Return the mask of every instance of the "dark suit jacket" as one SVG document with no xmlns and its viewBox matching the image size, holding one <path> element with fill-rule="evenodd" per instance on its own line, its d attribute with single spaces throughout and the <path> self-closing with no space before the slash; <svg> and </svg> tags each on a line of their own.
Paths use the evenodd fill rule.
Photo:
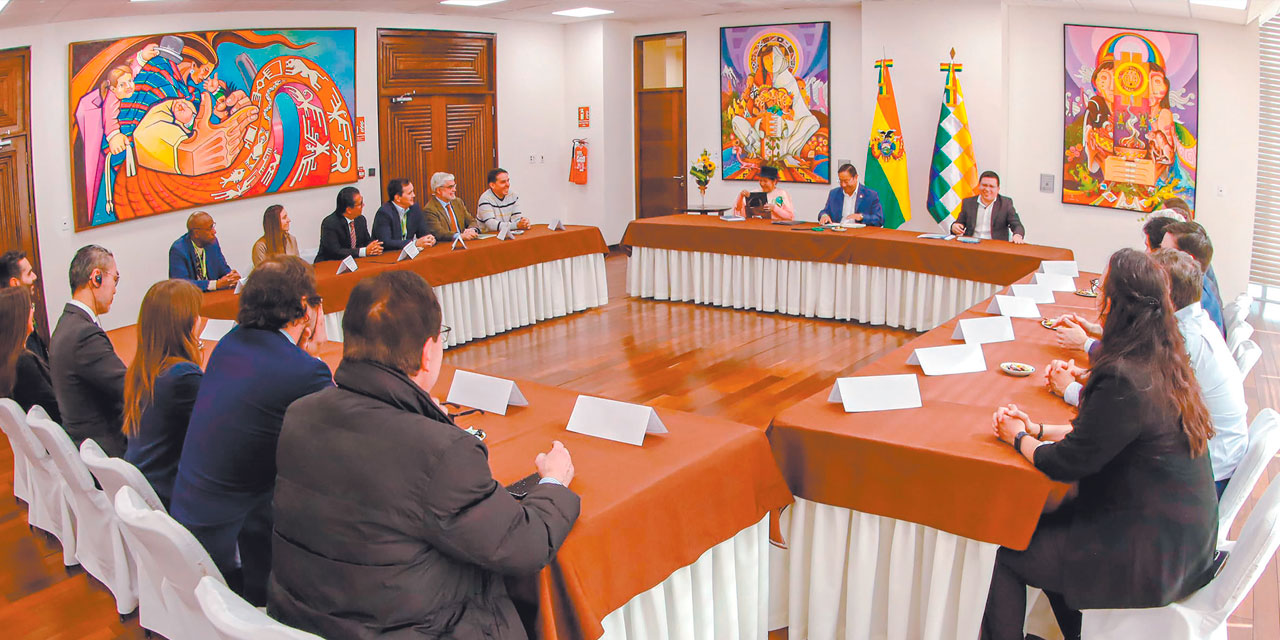
<svg viewBox="0 0 1280 640">
<path fill-rule="evenodd" d="M 429 231 L 438 241 L 451 241 L 455 238 L 451 222 L 445 208 L 434 195 L 427 197 L 427 204 L 422 208 Z M 467 210 L 464 202 L 460 199 L 455 198 L 451 203 L 460 231 L 470 227 L 481 231 L 481 224 Z"/>
<path fill-rule="evenodd" d="M 157 376 L 154 384 L 152 400 L 141 416 L 137 435 L 130 438 L 124 458 L 140 470 L 152 486 L 166 509 L 170 506 L 173 486 L 192 411 L 203 376 L 200 366 L 191 362 L 179 362 L 168 367 Z"/>
<path fill-rule="evenodd" d="M 1021 235 L 1025 237 L 1025 231 L 1011 199 L 1005 196 L 998 195 L 992 207 L 991 224 L 991 237 L 995 240 L 1009 241 L 1011 234 Z M 963 200 L 959 217 L 955 222 L 963 224 L 965 228 L 964 236 L 974 236 L 974 229 L 977 217 L 977 212 L 979 197 L 975 195 Z"/>
<path fill-rule="evenodd" d="M 855 193 L 856 197 L 854 212 L 863 215 L 862 223 L 868 226 L 883 226 L 883 215 L 880 201 L 877 192 L 859 183 Z M 820 214 L 827 214 L 833 222 L 841 222 L 845 196 L 842 188 L 836 187 L 829 192 L 826 204 Z"/>
<path fill-rule="evenodd" d="M 354 219 L 357 243 L 356 248 L 351 246 L 348 220 L 340 213 L 331 213 L 322 220 L 319 249 L 316 258 L 316 262 L 344 259 L 349 256 L 359 257 L 358 249 L 366 247 L 371 240 L 366 218 L 362 215 Z"/>
<path fill-rule="evenodd" d="M 173 243 L 169 251 L 169 278 L 176 278 L 190 281 L 203 291 L 208 291 L 210 283 L 230 273 L 231 270 L 217 241 L 204 249 L 206 259 L 207 279 L 197 279 L 197 262 L 193 245 L 188 234 L 184 234 Z"/>
<path fill-rule="evenodd" d="M 421 209 L 416 203 L 407 210 L 406 215 L 407 234 L 402 233 L 399 213 L 392 202 L 388 201 L 382 204 L 375 215 L 372 232 L 373 238 L 381 241 L 386 251 L 400 251 L 414 237 L 422 238 L 431 234 Z"/>
<path fill-rule="evenodd" d="M 62 425 L 77 447 L 86 437 L 95 440 L 108 456 L 121 457 L 126 450 L 126 438 L 122 432 L 124 375 L 126 367 L 117 355 L 107 335 L 83 309 L 69 303 L 65 307 L 50 341 L 50 365 L 53 387 L 62 416 Z"/>
</svg>

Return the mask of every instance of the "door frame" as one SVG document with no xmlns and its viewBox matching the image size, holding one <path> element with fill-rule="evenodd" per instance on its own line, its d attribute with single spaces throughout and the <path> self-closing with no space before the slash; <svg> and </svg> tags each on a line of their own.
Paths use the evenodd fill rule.
<svg viewBox="0 0 1280 640">
<path fill-rule="evenodd" d="M 35 284 L 36 330 L 47 341 L 52 330 L 48 312 L 48 303 L 43 284 L 48 271 L 42 263 L 38 230 L 38 220 L 34 197 L 34 174 L 32 162 L 32 141 L 30 115 L 31 111 L 31 49 L 30 46 L 0 49 L 0 55 L 17 55 L 23 57 L 23 71 L 25 95 L 21 96 L 22 121 L 18 123 L 16 130 L 11 128 L 0 131 L 0 140 L 18 140 L 9 147 L 16 151 L 22 146 L 24 152 L 18 160 L 24 162 L 25 184 L 18 184 L 18 198 L 25 196 L 31 245 L 26 257 L 37 271 L 39 278 Z"/>
<path fill-rule="evenodd" d="M 640 147 L 641 143 L 640 130 L 641 123 L 640 112 L 640 92 L 672 91 L 669 89 L 643 89 L 643 43 L 649 40 L 666 39 L 678 36 L 682 42 L 682 80 L 680 106 L 681 113 L 679 138 L 685 150 L 683 164 L 687 162 L 688 149 L 687 100 L 687 54 L 687 31 L 637 35 L 633 40 L 633 138 L 634 142 L 633 157 L 635 170 L 633 174 L 635 197 L 634 219 L 641 219 L 641 180 Z M 686 206 L 688 197 L 687 176 L 684 183 Z"/>
</svg>

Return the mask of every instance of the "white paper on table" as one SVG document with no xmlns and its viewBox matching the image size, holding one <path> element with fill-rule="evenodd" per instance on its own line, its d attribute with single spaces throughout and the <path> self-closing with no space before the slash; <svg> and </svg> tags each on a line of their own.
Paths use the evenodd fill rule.
<svg viewBox="0 0 1280 640">
<path fill-rule="evenodd" d="M 667 430 L 652 407 L 582 395 L 578 397 L 566 428 L 569 431 L 638 446 L 642 445 L 645 433 L 667 433 Z"/>
<path fill-rule="evenodd" d="M 240 295 L 248 279 L 248 276 L 244 276 L 238 280 L 233 292 L 234 295 Z"/>
<path fill-rule="evenodd" d="M 463 250 L 467 249 L 467 247 L 461 233 L 457 233 L 455 237 L 451 246 L 451 250 L 455 250 L 459 248 L 460 245 Z"/>
<path fill-rule="evenodd" d="M 1074 277 L 1060 274 L 1035 273 L 1033 276 L 1033 284 L 1048 286 L 1051 290 L 1056 291 L 1072 292 L 1076 291 L 1076 287 Z"/>
<path fill-rule="evenodd" d="M 951 337 L 953 339 L 962 339 L 968 344 L 980 344 L 1013 341 L 1015 336 L 1011 321 L 1007 316 L 1001 316 L 961 319 Z"/>
<path fill-rule="evenodd" d="M 1056 302 L 1053 291 L 1048 285 L 1040 284 L 1013 284 L 1011 287 L 1011 293 L 1016 297 L 1031 299 L 1038 304 L 1052 304 Z"/>
<path fill-rule="evenodd" d="M 402 249 L 396 261 L 411 260 L 415 258 L 419 255 L 420 251 L 416 244 L 416 237 L 410 240 Z"/>
<path fill-rule="evenodd" d="M 987 370 L 981 344 L 961 344 L 954 345 L 916 349 L 908 360 L 906 364 L 910 365 L 915 364 L 920 365 L 926 375 L 932 376 L 979 372 Z"/>
<path fill-rule="evenodd" d="M 833 386 L 828 402 L 842 402 L 845 412 L 859 412 L 880 411 L 915 408 L 922 407 L 917 374 L 899 374 L 897 375 L 870 376 L 838 378 Z"/>
<path fill-rule="evenodd" d="M 234 320 L 218 319 L 208 319 L 206 324 L 200 335 L 199 340 L 218 341 L 234 328 L 236 324 Z"/>
<path fill-rule="evenodd" d="M 353 272 L 357 270 L 358 266 L 353 256 L 348 256 L 341 261 L 336 273 L 341 274 L 349 272 Z"/>
<path fill-rule="evenodd" d="M 1077 264 L 1073 259 L 1068 261 L 1042 261 L 1038 273 L 1065 275 L 1074 278 L 1079 276 L 1079 272 Z"/>
<path fill-rule="evenodd" d="M 558 218 L 552 221 L 548 226 L 549 230 L 555 231 L 564 230 L 564 225 L 562 221 Z"/>
<path fill-rule="evenodd" d="M 456 370 L 447 398 L 447 402 L 478 409 L 505 416 L 508 405 L 521 406 L 529 406 L 527 401 L 514 381 L 462 370 Z"/>
<path fill-rule="evenodd" d="M 996 295 L 986 310 L 989 313 L 1018 318 L 1040 318 L 1041 315 L 1035 302 L 1028 298 L 1021 298 L 1013 296 Z"/>
</svg>

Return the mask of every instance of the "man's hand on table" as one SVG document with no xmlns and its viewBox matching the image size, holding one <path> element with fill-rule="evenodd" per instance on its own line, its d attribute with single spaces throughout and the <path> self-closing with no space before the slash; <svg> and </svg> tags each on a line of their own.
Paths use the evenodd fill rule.
<svg viewBox="0 0 1280 640">
<path fill-rule="evenodd" d="M 950 233 L 959 236 L 963 236 L 966 229 L 964 225 L 958 222 L 951 224 Z"/>
<path fill-rule="evenodd" d="M 1018 234 L 1014 234 L 1010 237 L 1013 244 L 1023 244 L 1025 243 L 1023 235 Z"/>
<path fill-rule="evenodd" d="M 1088 336 L 1084 328 L 1070 314 L 1058 318 L 1054 324 L 1058 346 L 1070 350 L 1084 350 L 1087 342 Z"/>
<path fill-rule="evenodd" d="M 426 236 L 419 238 L 415 241 L 415 245 L 420 249 L 427 248 L 433 246 L 436 242 L 436 238 L 432 235 L 426 235 Z"/>
<path fill-rule="evenodd" d="M 524 230 L 531 228 L 532 224 L 527 218 L 522 217 L 517 220 L 517 229 Z"/>
<path fill-rule="evenodd" d="M 218 290 L 234 287 L 242 277 L 237 271 L 233 270 L 231 272 L 216 280 L 215 287 Z"/>
<path fill-rule="evenodd" d="M 818 220 L 819 224 L 826 225 L 831 224 L 832 220 L 829 215 L 824 213 L 820 215 Z"/>
<path fill-rule="evenodd" d="M 365 255 L 368 256 L 377 256 L 382 254 L 384 249 L 381 240 L 373 240 L 366 246 Z"/>
<path fill-rule="evenodd" d="M 463 240 L 471 240 L 479 236 L 478 231 L 474 228 L 469 227 L 463 231 L 461 235 Z"/>
<path fill-rule="evenodd" d="M 1080 382 L 1082 377 L 1087 377 L 1087 370 L 1077 366 L 1073 359 L 1068 361 L 1054 360 L 1046 367 L 1046 385 L 1052 393 L 1060 397 L 1064 396 L 1066 390 L 1071 383 Z"/>
<path fill-rule="evenodd" d="M 574 477 L 575 473 L 571 457 L 568 451 L 560 441 L 554 441 L 551 449 L 545 453 L 539 453 L 535 458 L 535 462 L 539 475 L 544 479 L 549 478 L 553 479 L 567 488 Z"/>
</svg>

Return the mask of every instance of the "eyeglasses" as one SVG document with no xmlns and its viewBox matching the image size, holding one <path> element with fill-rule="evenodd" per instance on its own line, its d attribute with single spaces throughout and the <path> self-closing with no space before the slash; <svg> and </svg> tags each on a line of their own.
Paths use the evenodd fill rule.
<svg viewBox="0 0 1280 640">
<path fill-rule="evenodd" d="M 445 325 L 441 325 L 441 329 L 439 335 L 439 341 L 443 342 L 447 341 L 448 336 L 451 330 L 451 327 Z"/>
<path fill-rule="evenodd" d="M 114 278 L 114 282 L 118 284 L 119 283 L 121 278 L 121 274 L 118 271 L 113 274 L 109 273 L 108 275 Z"/>
<path fill-rule="evenodd" d="M 456 189 L 456 183 L 454 184 L 450 184 L 442 185 L 441 188 L 446 189 Z"/>
</svg>

